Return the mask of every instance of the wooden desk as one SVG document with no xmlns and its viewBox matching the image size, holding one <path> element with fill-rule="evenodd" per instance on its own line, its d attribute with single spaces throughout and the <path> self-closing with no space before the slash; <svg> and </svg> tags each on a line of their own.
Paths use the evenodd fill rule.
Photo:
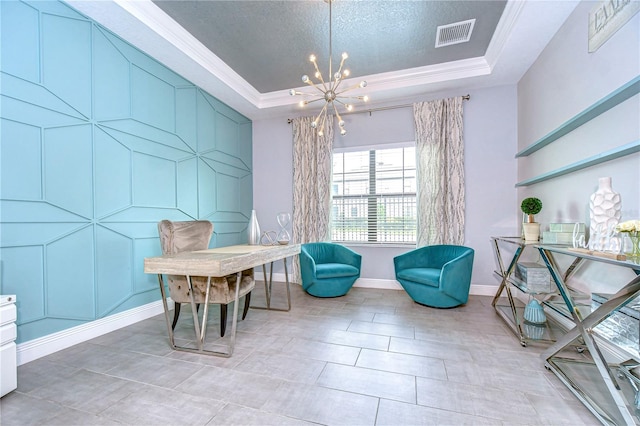
<svg viewBox="0 0 640 426">
<path fill-rule="evenodd" d="M 144 272 L 157 274 L 161 292 L 171 347 L 176 350 L 228 357 L 232 355 L 235 343 L 238 309 L 239 290 L 242 271 L 282 259 L 285 260 L 285 274 L 288 288 L 289 282 L 286 267 L 286 257 L 298 255 L 301 249 L 299 244 L 269 246 L 239 245 L 153 257 L 144 259 Z M 204 343 L 208 310 L 208 304 L 205 305 L 201 327 L 198 319 L 191 281 L 191 276 L 216 277 L 224 277 L 235 273 L 237 277 L 233 317 L 229 344 L 226 351 L 220 352 L 203 349 Z M 167 302 L 167 297 L 163 280 L 163 274 L 186 276 L 190 289 L 192 310 L 194 318 L 194 327 L 198 348 L 181 347 L 175 344 Z M 209 299 L 209 285 L 205 299 Z"/>
</svg>

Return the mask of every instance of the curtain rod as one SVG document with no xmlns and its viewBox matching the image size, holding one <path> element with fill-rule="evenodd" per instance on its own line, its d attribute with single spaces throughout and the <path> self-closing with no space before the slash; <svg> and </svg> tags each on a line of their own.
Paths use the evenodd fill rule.
<svg viewBox="0 0 640 426">
<path fill-rule="evenodd" d="M 371 114 L 373 112 L 388 110 L 406 108 L 413 107 L 413 104 L 404 104 L 402 105 L 390 106 L 386 107 L 382 107 L 364 110 L 358 111 L 346 112 L 341 115 L 347 115 L 367 113 Z M 462 99 L 467 101 L 470 100 L 470 95 L 469 94 L 462 96 Z M 293 119 L 289 118 L 287 120 L 288 125 L 292 123 Z"/>
</svg>

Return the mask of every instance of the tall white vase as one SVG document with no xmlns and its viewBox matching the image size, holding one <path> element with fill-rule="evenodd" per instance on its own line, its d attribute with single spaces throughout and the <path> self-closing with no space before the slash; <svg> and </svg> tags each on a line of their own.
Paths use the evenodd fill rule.
<svg viewBox="0 0 640 426">
<path fill-rule="evenodd" d="M 260 240 L 261 234 L 255 210 L 252 210 L 248 226 L 248 245 L 256 245 L 260 244 Z"/>
<path fill-rule="evenodd" d="M 614 191 L 611 184 L 611 177 L 599 178 L 599 186 L 595 193 L 590 196 L 590 232 L 589 247 L 592 249 L 602 249 L 607 238 L 606 234 L 611 230 L 619 223 L 621 216 L 621 198 L 620 194 Z"/>
</svg>

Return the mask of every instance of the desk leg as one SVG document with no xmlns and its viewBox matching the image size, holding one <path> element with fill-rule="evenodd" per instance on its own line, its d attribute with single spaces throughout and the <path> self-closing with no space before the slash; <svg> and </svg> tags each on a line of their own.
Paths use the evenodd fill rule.
<svg viewBox="0 0 640 426">
<path fill-rule="evenodd" d="M 231 333 L 230 340 L 229 351 L 227 356 L 231 356 L 233 352 L 235 344 L 236 336 L 237 322 L 239 306 L 239 291 L 242 279 L 242 273 L 241 271 L 237 273 L 236 282 L 235 298 L 234 305 L 232 323 Z"/>
<path fill-rule="evenodd" d="M 187 275 L 186 278 L 188 284 L 189 290 L 191 307 L 193 318 L 195 333 L 199 351 L 203 351 L 203 340 L 201 336 L 199 319 L 197 310 L 192 282 L 191 276 Z M 203 320 L 206 321 L 206 315 Z M 208 305 L 206 302 L 204 306 Z"/>
<path fill-rule="evenodd" d="M 273 273 L 273 262 L 270 262 L 269 278 L 267 281 L 266 270 L 266 264 L 263 265 L 263 274 L 265 285 L 266 307 L 255 306 L 251 306 L 252 309 L 262 309 L 276 311 L 288 312 L 291 308 L 291 304 L 290 283 L 288 276 L 287 259 L 283 258 L 285 273 L 286 288 L 287 298 L 287 308 L 271 308 L 271 299 L 272 289 L 273 279 L 272 281 Z"/>
<path fill-rule="evenodd" d="M 163 305 L 166 322 L 168 331 L 170 345 L 175 351 L 176 347 L 174 341 L 174 336 L 173 329 L 171 326 L 171 320 L 169 316 L 169 311 L 167 301 L 166 293 L 164 285 L 163 278 L 162 274 L 158 274 L 158 280 L 160 288 Z"/>
<path fill-rule="evenodd" d="M 193 316 L 195 337 L 197 341 L 197 349 L 175 345 L 174 333 L 171 324 L 162 275 L 158 273 L 158 277 L 162 298 L 171 349 L 187 352 L 227 357 L 231 357 L 235 346 L 238 313 L 239 297 L 239 291 L 242 278 L 242 272 L 237 272 L 236 286 L 231 334 L 226 352 L 205 350 L 204 345 L 208 315 L 208 311 L 209 303 L 205 303 L 202 322 L 201 325 L 198 316 L 191 277 L 187 275 L 186 277 L 189 288 L 191 299 L 191 305 Z M 211 281 L 211 277 L 208 277 L 205 301 L 209 300 Z"/>
</svg>

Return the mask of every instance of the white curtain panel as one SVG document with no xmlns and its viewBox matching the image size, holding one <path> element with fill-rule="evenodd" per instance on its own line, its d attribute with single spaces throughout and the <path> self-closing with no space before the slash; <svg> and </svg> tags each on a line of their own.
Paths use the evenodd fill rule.
<svg viewBox="0 0 640 426">
<path fill-rule="evenodd" d="M 464 153 L 463 134 L 463 116 L 462 97 L 457 97 L 413 104 L 416 132 L 417 180 L 417 246 L 440 244 L 449 244 L 462 245 L 464 241 L 465 211 Z"/>
<path fill-rule="evenodd" d="M 311 242 L 325 241 L 329 239 L 331 194 L 330 190 L 332 162 L 333 130 L 333 120 L 328 120 L 323 136 L 317 136 L 317 129 L 310 127 L 314 117 L 300 117 L 292 120 L 293 130 L 293 198 L 292 241 L 301 244 Z M 299 283 L 299 267 L 297 259 L 293 266 L 293 280 Z"/>
</svg>

